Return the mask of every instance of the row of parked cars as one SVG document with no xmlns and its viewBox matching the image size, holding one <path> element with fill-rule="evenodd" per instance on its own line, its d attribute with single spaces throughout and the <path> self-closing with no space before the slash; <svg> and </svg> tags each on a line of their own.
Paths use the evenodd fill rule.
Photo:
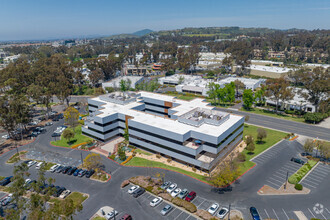
<svg viewBox="0 0 330 220">
<path fill-rule="evenodd" d="M 61 198 L 63 199 L 67 197 L 71 192 L 72 191 L 68 190 L 64 187 L 56 186 L 52 184 L 44 184 L 40 186 L 40 191 L 42 195 L 46 194 L 49 190 L 53 190 L 52 196 Z M 33 184 L 36 184 L 37 182 L 36 180 L 26 179 L 25 182 L 24 186 L 26 190 L 33 191 L 34 191 Z"/>
<path fill-rule="evenodd" d="M 5 206 L 9 204 L 11 202 L 13 195 L 14 194 L 9 194 L 0 200 L 0 204 L 1 206 Z"/>
<path fill-rule="evenodd" d="M 96 172 L 92 169 L 90 170 L 84 169 L 80 169 L 76 167 L 68 166 L 64 166 L 60 164 L 56 164 L 51 167 L 49 171 L 55 173 L 53 172 L 60 173 L 76 176 L 81 177 L 86 176 L 84 177 L 89 178 Z"/>
<path fill-rule="evenodd" d="M 68 126 L 63 125 L 58 127 L 57 128 L 52 135 L 52 137 L 56 137 L 61 136 L 61 135 L 63 132 L 67 127 Z"/>
<path fill-rule="evenodd" d="M 197 195 L 196 192 L 193 191 L 189 192 L 188 189 L 182 189 L 178 188 L 176 183 L 171 183 L 170 181 L 166 181 L 161 185 L 161 189 L 166 189 L 167 192 L 173 197 L 177 197 L 181 199 L 183 199 L 189 202 L 191 202 L 196 196 Z"/>
</svg>

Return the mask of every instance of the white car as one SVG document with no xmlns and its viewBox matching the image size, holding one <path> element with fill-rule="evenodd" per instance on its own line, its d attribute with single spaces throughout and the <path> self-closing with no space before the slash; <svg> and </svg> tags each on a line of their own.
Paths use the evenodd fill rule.
<svg viewBox="0 0 330 220">
<path fill-rule="evenodd" d="M 214 203 L 209 207 L 208 212 L 212 215 L 214 215 L 219 208 L 219 204 L 218 203 Z"/>
<path fill-rule="evenodd" d="M 217 214 L 217 217 L 222 218 L 223 218 L 228 214 L 229 210 L 227 208 L 223 207 L 222 207 Z"/>
<path fill-rule="evenodd" d="M 174 197 L 176 197 L 181 191 L 181 189 L 179 188 L 177 188 L 171 192 L 171 196 Z"/>
<path fill-rule="evenodd" d="M 45 162 L 39 162 L 36 166 L 35 168 L 39 170 L 43 164 Z"/>
<path fill-rule="evenodd" d="M 61 165 L 59 164 L 55 164 L 57 165 L 53 165 L 49 170 L 51 172 L 55 172 L 55 170 Z"/>
<path fill-rule="evenodd" d="M 177 188 L 177 184 L 175 183 L 172 184 L 166 189 L 168 193 L 170 193 Z"/>
<path fill-rule="evenodd" d="M 114 210 L 110 212 L 105 215 L 105 218 L 108 220 L 112 219 L 119 214 L 118 211 Z"/>
<path fill-rule="evenodd" d="M 26 179 L 24 185 L 25 186 L 26 186 L 33 181 L 30 179 Z"/>
<path fill-rule="evenodd" d="M 59 198 L 63 199 L 67 197 L 71 192 L 70 190 L 67 190 L 63 191 L 59 197 Z"/>
<path fill-rule="evenodd" d="M 30 167 L 37 163 L 36 161 L 32 161 L 28 162 L 27 166 Z"/>
<path fill-rule="evenodd" d="M 157 206 L 159 204 L 163 201 L 163 199 L 159 197 L 154 198 L 150 203 L 150 206 L 153 207 Z"/>
<path fill-rule="evenodd" d="M 7 134 L 8 135 L 3 135 L 2 138 L 5 139 L 9 139 L 9 135 Z"/>
<path fill-rule="evenodd" d="M 12 194 L 10 194 L 7 196 L 3 199 L 2 198 L 1 205 L 3 206 L 7 206 L 5 205 L 9 204 L 12 199 Z"/>
<path fill-rule="evenodd" d="M 128 191 L 129 194 L 131 194 L 135 192 L 136 190 L 140 188 L 141 187 L 134 185 L 136 186 L 132 186 Z"/>
</svg>

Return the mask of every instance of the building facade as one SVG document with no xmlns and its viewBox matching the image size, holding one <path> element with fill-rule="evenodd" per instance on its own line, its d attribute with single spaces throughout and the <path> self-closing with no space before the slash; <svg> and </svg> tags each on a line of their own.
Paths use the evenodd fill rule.
<svg viewBox="0 0 330 220">
<path fill-rule="evenodd" d="M 244 117 L 238 116 L 215 110 L 201 99 L 196 99 L 189 101 L 179 100 L 173 97 L 169 96 L 146 92 L 138 93 L 113 93 L 104 95 L 94 98 L 88 100 L 90 116 L 86 121 L 82 130 L 84 134 L 101 141 L 106 141 L 110 140 L 116 136 L 123 135 L 127 129 L 129 136 L 129 141 L 131 145 L 153 152 L 162 154 L 182 163 L 192 165 L 199 169 L 212 170 L 221 160 L 224 157 L 233 150 L 242 139 L 244 121 Z"/>
</svg>

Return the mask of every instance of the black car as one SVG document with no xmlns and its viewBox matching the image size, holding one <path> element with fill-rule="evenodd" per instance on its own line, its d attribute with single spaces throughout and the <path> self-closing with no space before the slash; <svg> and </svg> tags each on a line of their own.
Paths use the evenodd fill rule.
<svg viewBox="0 0 330 220">
<path fill-rule="evenodd" d="M 255 207 L 250 207 L 250 212 L 252 216 L 253 220 L 260 220 L 261 219 L 257 210 Z"/>
<path fill-rule="evenodd" d="M 298 158 L 296 158 L 292 157 L 291 160 L 292 161 L 299 164 L 303 165 L 306 163 L 304 161 Z"/>
<path fill-rule="evenodd" d="M 70 175 L 72 175 L 77 169 L 77 167 L 72 167 L 72 168 L 68 170 L 67 174 Z"/>
<path fill-rule="evenodd" d="M 303 152 L 302 154 L 301 152 L 301 156 L 313 156 L 311 154 L 307 152 Z"/>
<path fill-rule="evenodd" d="M 74 176 L 78 176 L 79 172 L 83 169 L 76 169 L 74 173 L 73 174 Z"/>
<path fill-rule="evenodd" d="M 62 173 L 65 174 L 72 168 L 71 166 L 67 166 L 63 168 Z"/>
<path fill-rule="evenodd" d="M 33 180 L 31 181 L 25 185 L 25 189 L 29 190 L 32 189 L 33 191 L 32 187 L 34 183 L 35 184 L 38 182 L 35 180 Z"/>
<path fill-rule="evenodd" d="M 8 185 L 11 181 L 11 180 L 13 177 L 14 176 L 11 176 L 7 177 L 0 181 L 0 186 L 4 186 Z"/>
<path fill-rule="evenodd" d="M 55 190 L 53 194 L 54 197 L 59 197 L 64 190 L 66 190 L 66 188 L 64 187 L 57 186 L 56 185 Z"/>
<path fill-rule="evenodd" d="M 32 160 L 25 160 L 27 161 L 23 161 L 22 164 L 27 164 Z"/>
<path fill-rule="evenodd" d="M 59 133 L 55 133 L 55 132 L 50 136 L 54 137 L 58 137 L 62 135 Z"/>
<path fill-rule="evenodd" d="M 141 187 L 139 189 L 133 192 L 133 197 L 136 198 L 143 194 L 145 191 L 145 189 Z"/>
<path fill-rule="evenodd" d="M 89 178 L 96 172 L 94 170 L 91 170 L 87 171 L 85 175 L 87 177 L 85 178 Z"/>
</svg>

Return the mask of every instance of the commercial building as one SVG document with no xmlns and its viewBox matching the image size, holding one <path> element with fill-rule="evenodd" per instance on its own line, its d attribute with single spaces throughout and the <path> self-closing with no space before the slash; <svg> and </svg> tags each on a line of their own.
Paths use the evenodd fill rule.
<svg viewBox="0 0 330 220">
<path fill-rule="evenodd" d="M 200 169 L 212 170 L 217 164 L 241 142 L 243 133 L 244 117 L 214 110 L 214 107 L 210 106 L 202 99 L 197 98 L 190 101 L 179 100 L 174 97 L 147 92 L 133 93 L 122 93 L 118 92 L 104 95 L 88 100 L 90 115 L 86 121 L 82 130 L 84 134 L 101 141 L 107 141 L 125 133 L 125 128 L 128 131 L 130 144 L 143 149 L 170 157 L 179 162 L 192 165 Z"/>
<path fill-rule="evenodd" d="M 102 88 L 110 87 L 115 88 L 120 88 L 120 84 L 121 80 L 128 81 L 130 82 L 130 87 L 134 89 L 136 85 L 142 82 L 144 78 L 143 76 L 120 76 L 122 77 L 118 77 L 107 82 L 102 83 Z"/>
<path fill-rule="evenodd" d="M 158 79 L 158 82 L 162 85 L 178 85 L 184 83 L 188 83 L 192 82 L 196 80 L 202 80 L 202 76 L 196 75 L 188 75 L 174 74 L 174 75 L 162 77 Z"/>
</svg>

